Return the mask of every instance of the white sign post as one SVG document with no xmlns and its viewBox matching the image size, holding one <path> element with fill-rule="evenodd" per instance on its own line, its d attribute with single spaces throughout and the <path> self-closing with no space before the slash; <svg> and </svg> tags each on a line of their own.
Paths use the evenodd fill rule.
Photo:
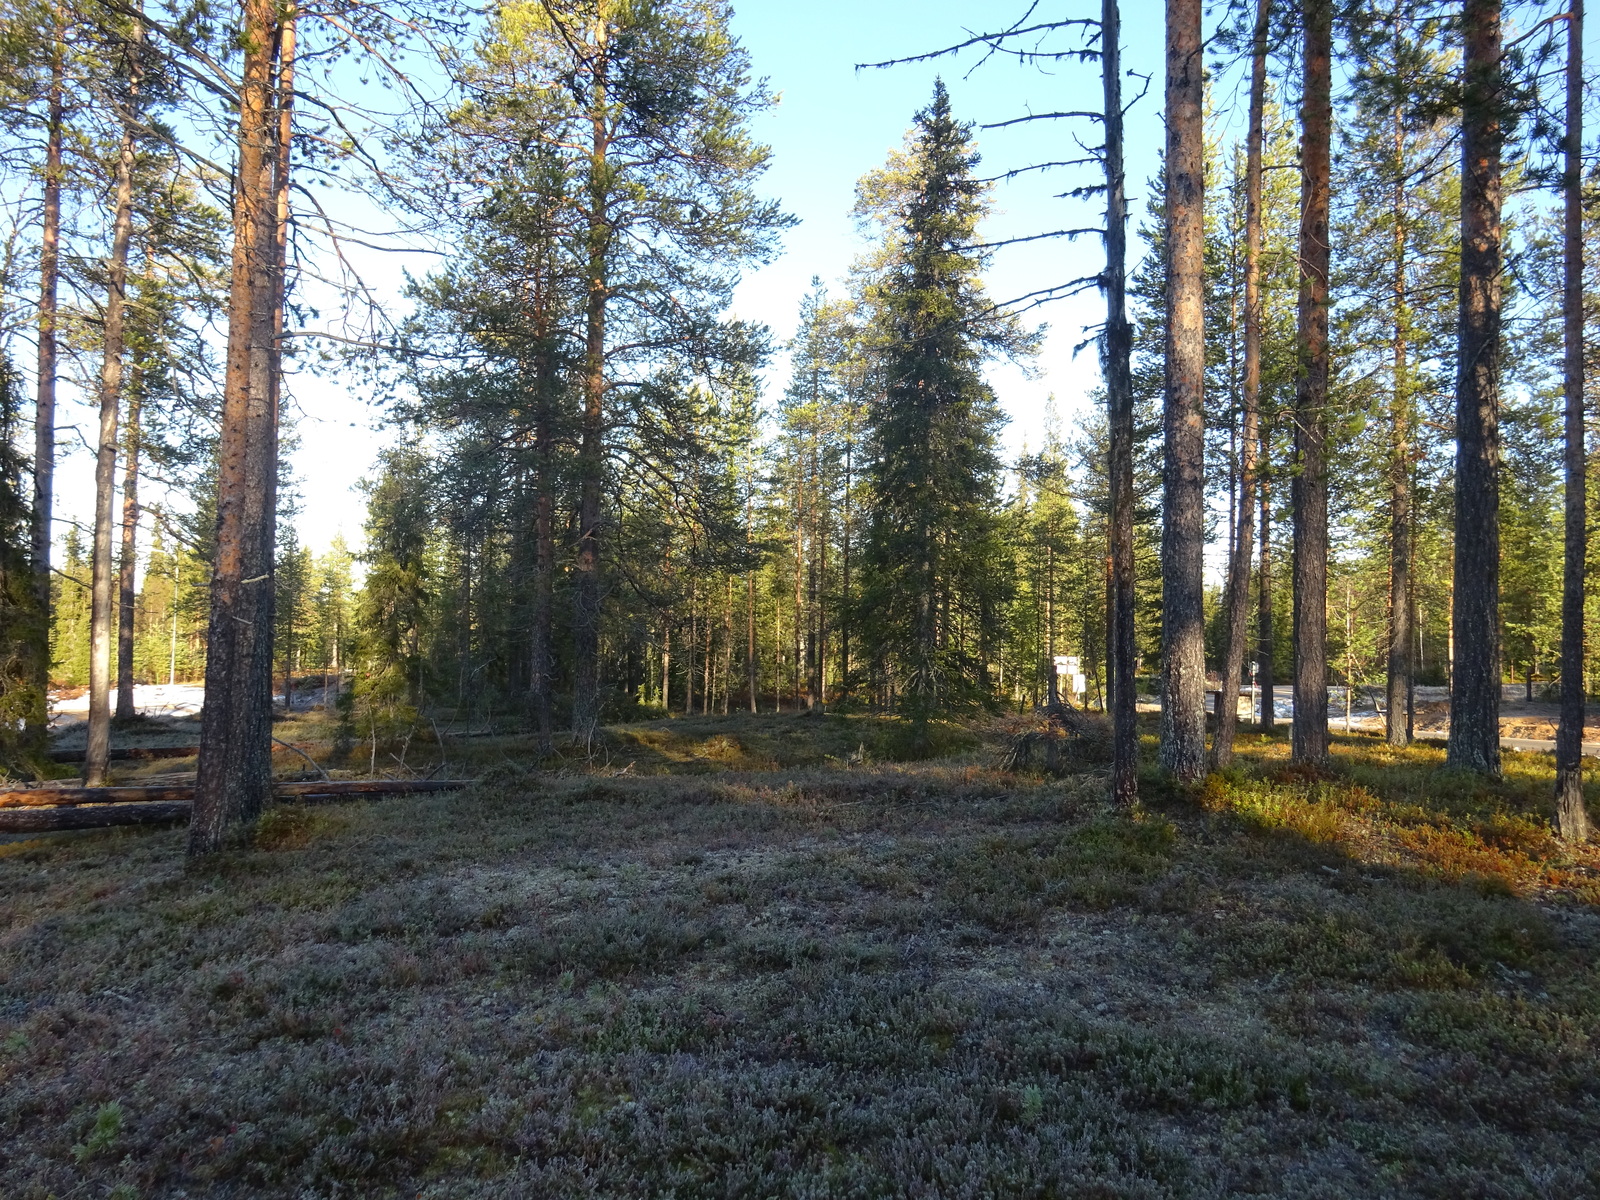
<svg viewBox="0 0 1600 1200">
<path fill-rule="evenodd" d="M 1066 683 L 1066 690 L 1069 696 L 1080 696 L 1086 693 L 1086 676 L 1081 672 L 1081 656 L 1058 655 L 1053 657 L 1055 672 L 1058 678 L 1065 677 Z"/>
</svg>

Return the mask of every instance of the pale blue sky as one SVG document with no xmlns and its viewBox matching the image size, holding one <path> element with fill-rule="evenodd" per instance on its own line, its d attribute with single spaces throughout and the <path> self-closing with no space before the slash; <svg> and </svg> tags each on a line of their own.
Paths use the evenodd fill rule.
<svg viewBox="0 0 1600 1200">
<path fill-rule="evenodd" d="M 749 274 L 736 295 L 736 315 L 769 324 L 779 342 L 791 334 L 797 310 L 814 274 L 836 287 L 864 245 L 849 215 L 856 180 L 898 146 L 914 112 L 928 101 L 935 74 L 945 77 L 958 116 L 981 124 L 1030 113 L 1099 107 L 1098 64 L 1065 62 L 1042 70 L 997 58 L 969 74 L 975 57 L 860 72 L 855 64 L 926 52 L 1019 17 L 1027 3 L 976 4 L 966 0 L 747 0 L 737 7 L 733 29 L 781 102 L 757 121 L 756 132 L 774 151 L 762 188 L 799 218 L 776 262 Z M 301 446 L 292 459 L 304 505 L 297 521 L 303 540 L 319 551 L 339 532 L 359 543 L 365 502 L 354 486 L 371 471 L 377 452 L 392 436 L 356 380 L 301 374 L 292 385 Z M 1010 451 L 1042 441 L 1046 397 L 1054 394 L 1062 422 L 1069 430 L 1099 378 L 1092 346 L 1074 357 L 1073 348 L 1104 312 L 1099 294 L 1092 291 L 1032 313 L 1051 327 L 1032 376 L 1001 364 L 990 375 L 1010 422 L 1003 436 Z M 1162 137 L 1160 106 L 1164 5 L 1156 0 L 1131 0 L 1124 5 L 1124 67 L 1154 77 L 1151 91 L 1128 115 L 1127 170 L 1134 227 L 1142 220 Z M 1094 167 L 1077 167 L 998 185 L 987 236 L 996 239 L 1101 223 L 1101 202 L 1057 200 L 1057 193 L 1098 179 Z M 1098 271 L 1102 258 L 1098 237 L 1030 243 L 1000 251 L 987 281 L 995 299 L 1014 297 Z M 1073 134 L 1094 145 L 1099 131 L 1088 122 L 1037 122 L 1002 130 L 978 130 L 984 174 L 996 174 L 1037 161 L 1078 157 Z M 398 312 L 404 270 L 423 275 L 438 261 L 425 255 L 381 254 L 348 248 L 367 285 Z M 64 432 L 60 516 L 84 521 L 91 492 L 91 458 Z M 1224 137 L 1239 136 L 1243 123 L 1236 71 L 1213 80 L 1211 102 Z M 1040 13 L 1056 16 L 1097 14 L 1099 5 L 1047 0 Z M 774 399 L 784 387 L 785 361 L 780 354 L 767 373 L 767 396 Z M 66 396 L 67 421 L 88 417 Z M 1127 78 L 1124 94 L 1135 96 L 1141 82 Z M 1135 235 L 1130 249 L 1135 258 L 1144 248 Z M 334 323 L 326 304 L 319 324 Z"/>
<path fill-rule="evenodd" d="M 755 74 L 766 77 L 782 101 L 758 121 L 755 132 L 773 147 L 773 161 L 761 188 L 801 220 L 786 236 L 783 256 L 744 279 L 736 298 L 737 315 L 769 324 L 780 342 L 791 333 L 801 298 L 814 274 L 836 285 L 865 246 L 849 216 L 856 180 L 898 146 L 914 112 L 928 101 L 935 74 L 945 76 L 958 115 L 981 123 L 1037 111 L 1097 107 L 1100 84 L 1096 65 L 1065 64 L 1049 74 L 997 60 L 965 79 L 971 59 L 857 72 L 854 64 L 899 56 L 960 40 L 984 7 L 999 20 L 1012 15 L 1009 8 L 939 0 L 870 0 L 866 3 L 820 0 L 804 5 L 767 0 L 748 0 L 737 9 L 733 28 L 749 50 Z M 295 386 L 304 412 L 295 464 L 305 502 L 298 524 L 304 539 L 319 550 L 340 530 L 353 542 L 359 539 L 364 504 L 354 487 L 390 434 L 372 429 L 374 411 L 334 380 L 303 378 Z M 996 367 L 993 379 L 1012 422 L 1005 433 L 1008 446 L 1039 445 L 1045 398 L 1053 391 L 1067 422 L 1099 375 L 1091 348 L 1074 359 L 1070 350 L 1102 309 L 1094 294 L 1048 306 L 1031 319 L 1050 321 L 1051 332 L 1032 379 L 1009 367 Z M 1054 200 L 1052 194 L 1095 177 L 1091 168 L 1033 176 L 997 189 L 991 238 L 1099 223 L 1099 204 Z M 989 284 L 998 300 L 1097 271 L 1102 249 L 1092 236 L 1071 245 L 1061 240 L 1001 251 Z M 1015 130 L 979 132 L 987 174 L 1043 158 L 1073 158 L 1072 131 L 1092 144 L 1098 133 L 1086 123 L 1038 122 Z M 1151 95 L 1131 117 L 1129 177 L 1138 198 L 1154 165 L 1160 130 L 1158 100 Z M 1129 7 L 1127 65 L 1143 72 L 1159 67 L 1161 6 L 1146 1 Z M 380 287 L 397 285 L 402 264 L 420 273 L 430 266 L 425 258 L 407 264 L 389 255 L 371 264 L 370 274 Z M 768 372 L 768 397 L 782 392 L 785 366 L 781 355 Z"/>
</svg>

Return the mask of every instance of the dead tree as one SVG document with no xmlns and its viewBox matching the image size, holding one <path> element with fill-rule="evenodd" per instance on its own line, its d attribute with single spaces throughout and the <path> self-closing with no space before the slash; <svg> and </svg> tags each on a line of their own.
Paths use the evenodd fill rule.
<svg viewBox="0 0 1600 1200">
<path fill-rule="evenodd" d="M 1251 46 L 1251 75 L 1246 152 L 1246 184 L 1241 463 L 1235 537 L 1227 584 L 1227 634 L 1221 674 L 1221 690 L 1212 750 L 1213 767 L 1222 768 L 1231 763 L 1237 718 L 1237 693 L 1247 651 L 1250 582 L 1259 430 L 1261 339 L 1260 265 L 1262 233 L 1263 154 L 1267 44 L 1272 0 L 1258 0 Z"/>
<path fill-rule="evenodd" d="M 1107 617 L 1112 737 L 1112 793 L 1115 800 L 1130 804 L 1137 800 L 1135 577 L 1133 533 L 1134 484 L 1133 479 L 1134 402 L 1131 372 L 1132 329 L 1126 314 L 1126 207 L 1120 55 L 1120 17 L 1118 0 L 1102 0 L 1101 57 L 1105 134 L 1103 157 L 1106 190 L 1105 269 L 1106 324 L 1102 337 L 1102 368 L 1107 393 L 1108 423 L 1109 539 L 1111 582 Z"/>
<path fill-rule="evenodd" d="M 1564 216 L 1564 283 L 1563 287 L 1565 440 L 1565 548 L 1561 656 L 1561 712 L 1557 735 L 1557 825 L 1562 838 L 1575 843 L 1588 840 L 1589 823 L 1583 795 L 1581 758 L 1585 719 L 1584 630 L 1587 512 L 1584 388 L 1583 223 L 1582 198 L 1583 0 L 1571 0 L 1567 28 L 1565 157 L 1563 181 Z"/>
</svg>

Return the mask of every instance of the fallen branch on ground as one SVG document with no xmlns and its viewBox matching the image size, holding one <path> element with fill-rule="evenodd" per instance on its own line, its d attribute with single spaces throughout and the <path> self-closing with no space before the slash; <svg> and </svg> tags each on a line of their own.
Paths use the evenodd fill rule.
<svg viewBox="0 0 1600 1200">
<path fill-rule="evenodd" d="M 194 792 L 193 784 L 152 787 L 90 788 L 37 788 L 0 792 L 0 833 L 58 829 L 91 828 L 182 819 L 188 815 Z M 397 780 L 367 779 L 275 783 L 272 788 L 274 798 L 308 801 L 345 796 L 449 791 L 467 786 L 472 780 Z"/>
</svg>

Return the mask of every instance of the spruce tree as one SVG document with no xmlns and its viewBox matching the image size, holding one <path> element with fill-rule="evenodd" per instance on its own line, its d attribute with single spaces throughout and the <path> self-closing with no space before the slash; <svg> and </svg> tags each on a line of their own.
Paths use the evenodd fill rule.
<svg viewBox="0 0 1600 1200">
<path fill-rule="evenodd" d="M 1013 321 L 994 316 L 979 279 L 985 256 L 972 246 L 985 208 L 983 187 L 972 176 L 978 161 L 969 126 L 953 118 L 948 93 L 940 81 L 928 107 L 917 113 L 897 177 L 863 181 L 863 200 L 871 203 L 875 183 L 890 185 L 876 193 L 891 234 L 890 262 L 871 292 L 882 340 L 883 394 L 870 412 L 872 506 L 864 551 L 862 610 L 868 654 L 878 662 L 903 711 L 920 721 L 945 708 L 973 702 L 989 693 L 984 661 L 956 632 L 963 616 L 977 629 L 992 628 L 999 598 L 994 560 L 1003 550 L 993 512 L 1001 468 L 995 438 L 1000 419 L 993 394 L 979 373 L 984 361 L 999 352 L 1022 352 L 1030 343 Z"/>
</svg>

